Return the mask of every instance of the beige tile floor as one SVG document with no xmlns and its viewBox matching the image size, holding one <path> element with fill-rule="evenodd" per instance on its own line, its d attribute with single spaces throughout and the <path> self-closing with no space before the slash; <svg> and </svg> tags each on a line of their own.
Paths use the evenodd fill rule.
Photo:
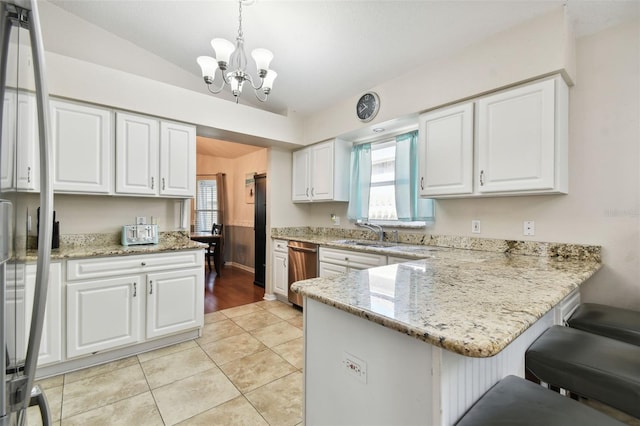
<svg viewBox="0 0 640 426">
<path fill-rule="evenodd" d="M 46 379 L 40 382 L 45 391 L 51 408 L 54 425 L 294 425 L 302 423 L 302 315 L 300 311 L 280 302 L 261 301 L 251 304 L 207 314 L 201 338 L 94 367 Z M 30 408 L 29 424 L 40 424 L 37 408 Z"/>
</svg>

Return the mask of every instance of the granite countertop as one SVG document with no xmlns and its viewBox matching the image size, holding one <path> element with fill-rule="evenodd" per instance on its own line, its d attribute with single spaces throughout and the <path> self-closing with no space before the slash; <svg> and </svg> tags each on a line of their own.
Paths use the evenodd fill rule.
<svg viewBox="0 0 640 426">
<path fill-rule="evenodd" d="M 291 288 L 297 293 L 459 354 L 472 357 L 493 357 L 601 268 L 600 246 L 416 234 L 405 234 L 400 236 L 402 244 L 389 243 L 384 247 L 361 246 L 349 244 L 349 238 L 363 237 L 357 230 L 346 234 L 336 234 L 333 230 L 283 228 L 271 233 L 274 238 L 313 242 L 326 246 L 416 259 L 401 264 L 378 267 L 329 278 L 315 278 L 294 283 Z"/>
<path fill-rule="evenodd" d="M 121 244 L 119 234 L 95 234 L 67 235 L 61 236 L 60 248 L 52 249 L 51 260 L 59 260 L 77 258 L 124 255 L 150 254 L 171 251 L 198 249 L 206 249 L 207 245 L 190 240 L 188 233 L 179 231 L 161 232 L 159 236 L 159 244 L 152 244 L 125 246 Z M 26 253 L 26 261 L 37 261 L 37 249 L 28 249 Z"/>
<path fill-rule="evenodd" d="M 292 285 L 292 290 L 305 296 L 459 354 L 472 357 L 490 357 L 498 353 L 599 269 L 602 264 L 592 260 L 572 260 L 453 249 L 431 252 L 431 258 L 399 264 L 379 267 L 330 278 L 317 278 L 297 282 Z"/>
</svg>

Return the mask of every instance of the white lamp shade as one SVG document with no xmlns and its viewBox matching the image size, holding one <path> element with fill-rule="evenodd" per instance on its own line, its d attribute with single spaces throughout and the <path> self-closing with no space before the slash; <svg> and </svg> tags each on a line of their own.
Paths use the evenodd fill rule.
<svg viewBox="0 0 640 426">
<path fill-rule="evenodd" d="M 197 62 L 201 68 L 203 77 L 209 77 L 214 78 L 216 71 L 218 67 L 217 61 L 213 58 L 208 56 L 200 56 L 197 58 Z"/>
<path fill-rule="evenodd" d="M 216 54 L 216 60 L 219 62 L 223 62 L 228 63 L 231 55 L 235 49 L 235 46 L 229 41 L 225 39 L 219 38 L 215 38 L 211 41 L 211 45 L 214 50 Z"/>
<path fill-rule="evenodd" d="M 270 62 L 273 58 L 273 53 L 267 49 L 261 48 L 257 48 L 252 51 L 251 54 L 256 63 L 257 68 L 258 72 L 261 70 L 268 70 Z"/>
<path fill-rule="evenodd" d="M 263 89 L 271 89 L 273 85 L 273 83 L 277 76 L 276 72 L 272 70 L 269 70 L 266 75 L 263 82 Z"/>
</svg>

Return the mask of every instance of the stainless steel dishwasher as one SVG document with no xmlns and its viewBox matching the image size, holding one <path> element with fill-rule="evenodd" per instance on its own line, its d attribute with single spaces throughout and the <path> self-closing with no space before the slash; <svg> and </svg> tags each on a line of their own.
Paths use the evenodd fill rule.
<svg viewBox="0 0 640 426">
<path fill-rule="evenodd" d="M 302 296 L 291 291 L 291 284 L 297 281 L 317 277 L 318 263 L 318 244 L 295 241 L 289 241 L 288 246 L 288 300 L 295 305 L 302 307 L 303 301 Z"/>
</svg>

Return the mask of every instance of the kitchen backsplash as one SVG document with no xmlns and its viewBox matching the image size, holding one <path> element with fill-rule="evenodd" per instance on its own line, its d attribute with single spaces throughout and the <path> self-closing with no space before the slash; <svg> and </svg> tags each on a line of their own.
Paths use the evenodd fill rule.
<svg viewBox="0 0 640 426">
<path fill-rule="evenodd" d="M 398 242 L 407 244 L 437 246 L 464 249 L 499 252 L 523 255 L 580 259 L 601 261 L 601 246 L 543 242 L 493 239 L 461 236 L 434 235 L 421 233 L 398 232 Z M 272 238 L 284 237 L 291 238 L 312 235 L 325 238 L 332 237 L 339 239 L 358 239 L 371 240 L 375 239 L 375 234 L 367 230 L 339 228 L 315 227 L 284 227 L 282 228 L 272 228 L 271 233 Z M 385 241 L 395 242 L 395 235 L 390 232 L 385 232 Z"/>
</svg>

